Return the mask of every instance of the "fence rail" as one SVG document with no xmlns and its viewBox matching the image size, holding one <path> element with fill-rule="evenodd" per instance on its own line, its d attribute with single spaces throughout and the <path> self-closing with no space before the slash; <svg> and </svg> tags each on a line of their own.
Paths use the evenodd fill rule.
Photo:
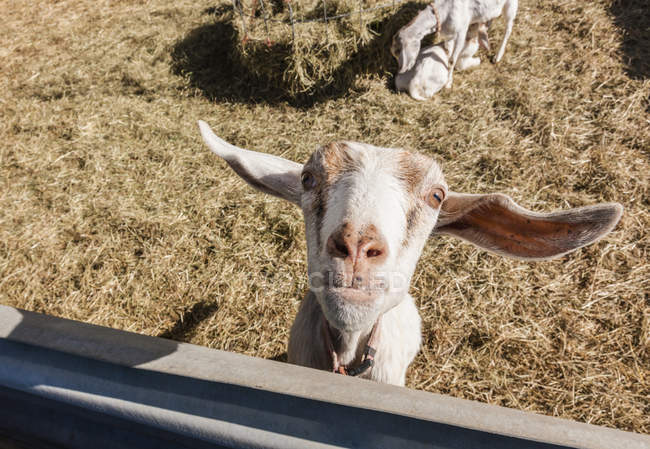
<svg viewBox="0 0 650 449">
<path fill-rule="evenodd" d="M 0 305 L 0 446 L 40 448 L 64 447 L 76 449 L 181 448 L 203 449 L 229 447 L 284 448 L 369 447 L 457 449 L 463 447 L 478 449 L 502 448 L 535 449 L 583 448 L 588 449 L 648 449 L 650 436 L 626 432 L 419 391 L 191 345 L 43 315 Z"/>
</svg>

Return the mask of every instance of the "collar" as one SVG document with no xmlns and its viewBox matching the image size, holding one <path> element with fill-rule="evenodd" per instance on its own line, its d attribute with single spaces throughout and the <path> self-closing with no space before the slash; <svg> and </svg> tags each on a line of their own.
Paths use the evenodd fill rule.
<svg viewBox="0 0 650 449">
<path fill-rule="evenodd" d="M 434 33 L 439 34 L 441 30 L 441 24 L 439 15 L 436 7 L 435 6 L 434 2 L 431 2 L 429 5 L 431 8 L 436 19 L 436 29 Z"/>
<path fill-rule="evenodd" d="M 353 376 L 357 376 L 362 374 L 371 369 L 374 364 L 374 359 L 376 352 L 377 343 L 379 338 L 379 326 L 382 316 L 379 317 L 373 326 L 370 336 L 366 344 L 360 363 L 357 367 L 350 367 L 340 364 L 338 360 L 338 355 L 334 348 L 332 330 L 323 313 L 322 318 L 322 329 L 325 342 L 326 348 L 332 359 L 332 372 L 344 375 Z"/>
</svg>

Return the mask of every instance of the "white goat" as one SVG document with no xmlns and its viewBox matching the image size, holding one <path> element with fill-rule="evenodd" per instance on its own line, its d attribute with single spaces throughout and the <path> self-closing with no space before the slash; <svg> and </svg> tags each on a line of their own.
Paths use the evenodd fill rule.
<svg viewBox="0 0 650 449">
<path fill-rule="evenodd" d="M 411 97 L 417 100 L 425 100 L 430 98 L 440 90 L 447 83 L 449 74 L 449 53 L 454 41 L 447 41 L 422 49 L 413 67 L 409 70 L 395 75 L 395 84 L 397 91 L 407 91 Z M 459 57 L 457 68 L 460 72 L 480 65 L 480 57 L 473 57 L 481 45 L 489 51 L 489 44 L 486 24 L 473 24 L 468 32 L 466 44 Z"/>
<path fill-rule="evenodd" d="M 448 79 L 446 87 L 450 89 L 453 79 L 453 71 L 463 49 L 468 30 L 471 24 L 488 22 L 504 13 L 506 21 L 506 29 L 504 37 L 494 62 L 499 62 L 502 57 L 513 26 L 518 6 L 518 0 L 435 0 L 417 15 L 413 20 L 403 27 L 395 34 L 391 48 L 392 53 L 398 60 L 398 73 L 403 73 L 411 69 L 415 64 L 420 51 L 421 41 L 426 35 L 433 33 L 439 33 L 442 41 L 453 40 L 453 47 L 451 51 Z"/>
<path fill-rule="evenodd" d="M 203 138 L 210 149 L 225 160 L 237 174 L 254 187 L 300 206 L 305 217 L 309 289 L 298 311 L 289 339 L 288 358 L 291 363 L 363 377 L 382 382 L 404 385 L 406 369 L 420 348 L 420 318 L 413 299 L 408 293 L 409 284 L 423 247 L 432 234 L 453 235 L 493 252 L 516 258 L 532 260 L 556 257 L 596 241 L 612 230 L 622 215 L 622 206 L 615 202 L 550 213 L 537 213 L 525 210 L 504 194 L 466 194 L 449 191 L 439 164 L 429 157 L 399 149 L 380 148 L 368 144 L 348 142 L 331 143 L 316 150 L 304 165 L 275 156 L 237 148 L 218 138 L 204 122 L 198 121 Z"/>
</svg>

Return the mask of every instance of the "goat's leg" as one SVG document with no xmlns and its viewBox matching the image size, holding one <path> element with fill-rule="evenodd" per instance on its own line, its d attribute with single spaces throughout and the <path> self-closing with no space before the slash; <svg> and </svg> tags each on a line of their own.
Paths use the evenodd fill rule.
<svg viewBox="0 0 650 449">
<path fill-rule="evenodd" d="M 463 50 L 460 56 L 456 66 L 458 71 L 464 71 L 475 67 L 479 65 L 481 61 L 479 57 L 474 57 L 479 48 L 479 43 L 478 38 L 479 37 L 475 36 L 467 41 Z"/>
<path fill-rule="evenodd" d="M 496 56 L 493 62 L 497 63 L 501 60 L 505 51 L 506 45 L 509 38 L 511 34 L 518 6 L 518 0 L 510 0 L 505 3 L 504 9 L 504 16 L 506 20 L 506 28 L 503 40 Z"/>
<path fill-rule="evenodd" d="M 452 50 L 449 66 L 449 71 L 448 80 L 446 86 L 447 89 L 451 88 L 453 80 L 453 72 L 459 57 L 463 50 L 465 46 L 466 38 L 469 24 L 461 25 L 460 31 L 454 36 L 453 51 Z"/>
</svg>

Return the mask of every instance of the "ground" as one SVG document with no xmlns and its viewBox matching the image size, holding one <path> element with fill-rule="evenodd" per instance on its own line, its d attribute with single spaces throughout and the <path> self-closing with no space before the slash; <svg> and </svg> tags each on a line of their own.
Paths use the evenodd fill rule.
<svg viewBox="0 0 650 449">
<path fill-rule="evenodd" d="M 210 0 L 0 2 L 3 19 L 0 40 L 0 303 L 77 320 L 283 361 L 290 327 L 306 285 L 305 244 L 301 212 L 295 207 L 251 190 L 202 144 L 195 121 L 205 119 L 221 137 L 237 145 L 303 161 L 318 144 L 343 139 L 421 151 L 440 160 L 452 190 L 468 192 L 505 192 L 527 208 L 543 211 L 614 201 L 624 204 L 626 214 L 614 232 L 598 243 L 554 261 L 529 263 L 493 256 L 452 238 L 432 238 L 423 253 L 411 291 L 423 315 L 423 348 L 408 372 L 408 387 L 637 432 L 650 433 L 650 12 L 644 1 L 523 0 L 504 60 L 495 66 L 484 53 L 481 67 L 455 76 L 454 87 L 421 104 L 391 89 L 395 66 L 385 45 L 387 22 L 377 25 L 375 37 L 360 47 L 337 78 L 314 94 L 295 98 L 238 64 L 235 30 L 229 20 L 228 1 Z M 504 24 L 497 22 L 490 32 L 493 46 L 499 43 Z"/>
</svg>

